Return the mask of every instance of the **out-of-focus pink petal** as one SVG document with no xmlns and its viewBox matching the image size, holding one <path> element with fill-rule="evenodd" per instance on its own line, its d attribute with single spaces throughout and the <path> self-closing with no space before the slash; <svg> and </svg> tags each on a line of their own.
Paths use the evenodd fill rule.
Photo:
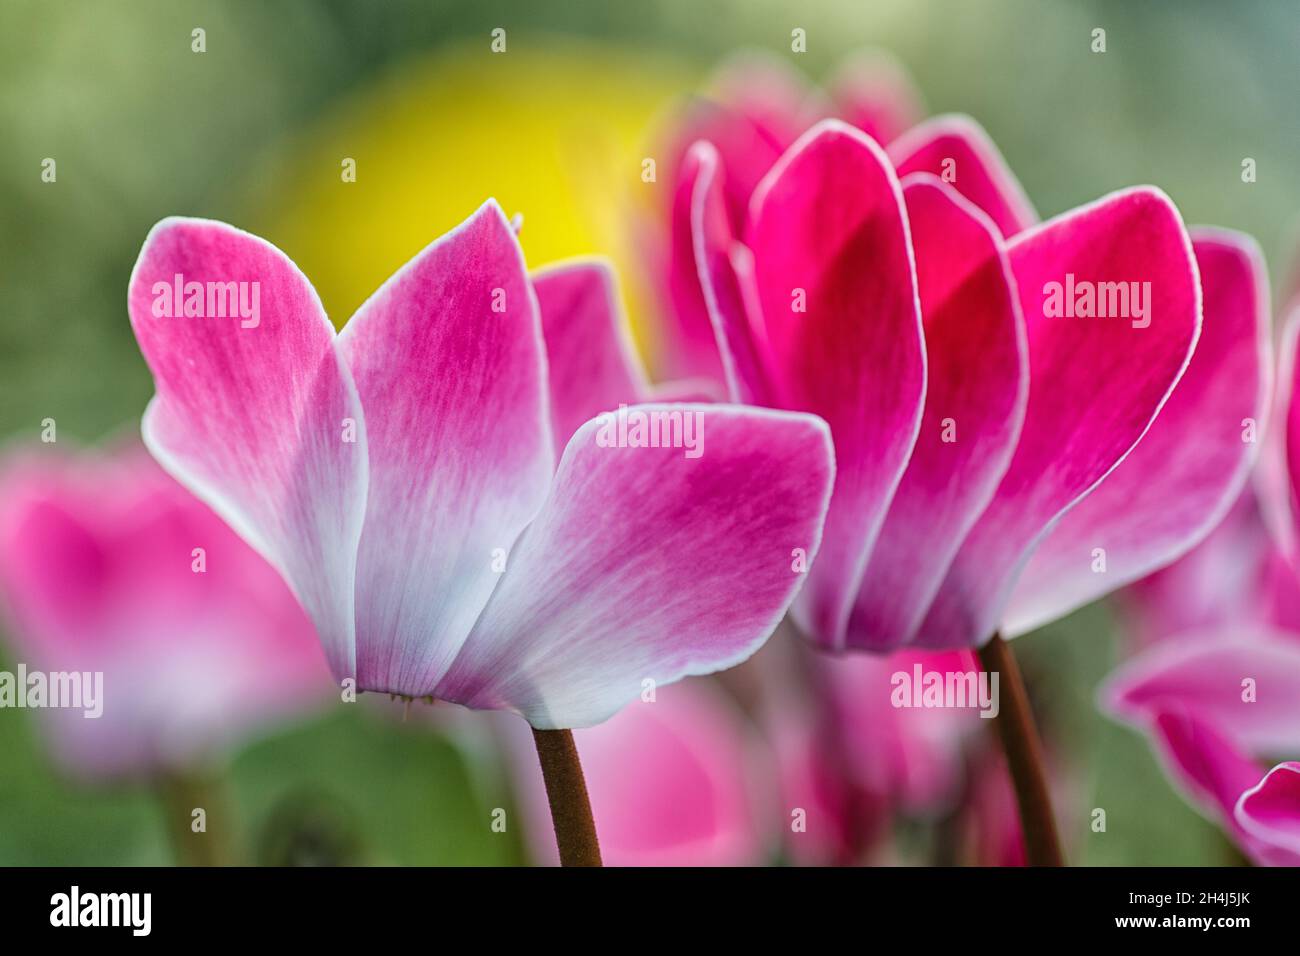
<svg viewBox="0 0 1300 956">
<path fill-rule="evenodd" d="M 1267 506 L 1272 508 L 1272 525 L 1278 528 L 1283 545 L 1290 559 L 1300 565 L 1300 484 L 1300 389 L 1296 386 L 1300 373 L 1300 308 L 1296 308 L 1286 322 L 1281 346 L 1282 352 L 1279 388 L 1285 404 L 1277 452 L 1282 461 L 1275 464 L 1273 485 L 1264 487 L 1266 492 L 1273 492 L 1264 499 Z"/>
<path fill-rule="evenodd" d="M 0 475 L 0 595 L 8 612 L 16 659 L 31 672 L 103 672 L 100 716 L 86 719 L 81 708 L 44 710 L 42 724 L 62 765 L 74 775 L 120 776 L 188 767 L 275 717 L 298 712 L 329 687 L 329 675 L 311 624 L 277 572 L 204 505 L 181 488 L 140 449 L 132 448 L 108 456 L 23 453 L 8 458 Z M 202 548 L 202 571 L 195 571 L 195 548 Z"/>
<path fill-rule="evenodd" d="M 415 697 L 430 694 L 463 643 L 499 578 L 494 567 L 545 500 L 554 465 L 547 396 L 546 361 L 537 304 L 514 232 L 497 204 L 491 200 L 461 225 L 434 242 L 394 275 L 354 315 L 338 339 L 366 412 L 370 466 L 369 496 L 357 564 L 357 687 Z"/>
<path fill-rule="evenodd" d="M 642 692 L 646 679 L 659 684 L 732 666 L 750 656 L 776 628 L 804 577 L 796 570 L 817 551 L 834 469 L 827 426 L 810 416 L 730 406 L 646 405 L 627 409 L 625 425 L 676 416 L 693 451 L 686 447 L 634 447 L 620 443 L 620 417 L 592 420 L 577 431 L 561 461 L 549 501 L 511 553 L 506 571 L 476 626 L 434 696 L 474 707 L 515 710 L 539 728 L 588 726 L 605 719 Z"/>
<path fill-rule="evenodd" d="M 702 167 L 694 146 L 703 140 L 715 150 L 724 174 L 716 178 L 718 210 L 729 234 L 743 234 L 752 191 L 810 120 L 811 88 L 799 73 L 777 58 L 748 52 L 725 63 L 706 84 L 704 92 L 684 109 L 680 123 L 667 137 L 669 154 L 665 180 L 673 187 L 669 200 L 665 322 L 655 364 L 656 377 L 701 378 L 723 384 L 727 381 L 700 282 L 693 236 L 693 206 Z"/>
<path fill-rule="evenodd" d="M 1298 511 L 1295 503 L 1292 472 L 1289 459 L 1291 449 L 1296 443 L 1291 441 L 1293 399 L 1295 394 L 1296 352 L 1300 344 L 1300 308 L 1289 312 L 1283 311 L 1277 343 L 1277 374 L 1274 381 L 1269 421 L 1252 481 L 1258 498 L 1260 515 L 1267 529 L 1277 542 L 1283 558 L 1300 569 L 1300 549 L 1297 545 L 1296 523 Z"/>
<path fill-rule="evenodd" d="M 694 143 L 704 139 L 718 149 L 725 172 L 724 200 L 733 231 L 739 233 L 744 227 L 752 193 L 777 160 L 814 118 L 816 94 L 803 75 L 779 58 L 748 51 L 729 60 L 705 83 L 703 92 L 688 107 L 674 144 L 674 155 L 684 155 Z"/>
<path fill-rule="evenodd" d="M 657 364 L 663 375 L 672 378 L 697 378 L 725 385 L 727 378 L 708 304 L 701 283 L 694 231 L 695 227 L 697 196 L 707 194 L 709 186 L 700 182 L 717 171 L 716 154 L 711 146 L 691 149 L 685 153 L 673 184 L 673 196 L 670 214 L 667 287 L 668 299 Z"/>
<path fill-rule="evenodd" d="M 1272 768 L 1263 779 L 1242 794 L 1234 808 L 1234 819 L 1246 833 L 1260 844 L 1268 848 L 1268 861 L 1276 865 L 1300 866 L 1300 762 L 1284 762 Z"/>
<path fill-rule="evenodd" d="M 833 696 L 851 768 L 858 784 L 868 791 L 886 798 L 891 806 L 915 815 L 935 815 L 949 808 L 960 787 L 962 772 L 961 751 L 964 741 L 978 731 L 983 723 L 976 708 L 902 708 L 893 706 L 895 675 L 904 674 L 911 681 L 917 666 L 925 673 L 979 673 L 979 666 L 970 652 L 924 653 L 906 651 L 890 655 L 851 655 L 826 664 L 826 686 Z"/>
<path fill-rule="evenodd" d="M 1226 735 L 1255 755 L 1293 748 L 1300 737 L 1300 642 L 1283 635 L 1259 633 L 1224 636 L 1211 633 L 1185 636 L 1176 641 L 1163 642 L 1126 663 L 1109 678 L 1100 695 L 1105 709 L 1134 723 L 1142 723 L 1155 713 L 1182 707 Z"/>
<path fill-rule="evenodd" d="M 1182 705 L 1171 705 L 1169 709 L 1153 711 L 1149 716 L 1149 729 L 1167 772 L 1195 806 L 1209 818 L 1227 827 L 1242 848 L 1254 855 L 1254 847 L 1236 823 L 1233 810 L 1243 792 L 1257 783 L 1260 777 L 1260 766 L 1248 757 L 1212 723 Z"/>
<path fill-rule="evenodd" d="M 1118 192 L 1019 235 L 1009 251 L 1028 332 L 1031 388 L 1020 440 L 1011 464 L 992 501 L 959 550 L 921 628 L 918 643 L 932 647 L 978 646 L 1000 626 L 1006 601 L 1025 560 L 1057 520 L 1121 462 L 1146 431 L 1179 380 L 1195 346 L 1201 322 L 1200 285 L 1188 238 L 1175 206 L 1159 190 L 1145 187 Z M 1080 306 L 1086 289 L 1105 289 L 1104 283 L 1137 283 L 1137 296 L 1147 298 L 1143 317 L 1087 317 L 1055 313 L 1065 300 Z"/>
<path fill-rule="evenodd" d="M 917 442 L 867 566 L 850 620 L 846 644 L 878 651 L 910 642 L 965 535 L 990 500 L 1011 459 L 1023 417 L 1029 382 L 1024 325 L 1014 284 L 999 235 L 985 215 L 933 176 L 917 173 L 903 183 L 916 260 L 921 309 L 924 321 L 928 376 L 924 416 Z"/>
<path fill-rule="evenodd" d="M 822 647 L 842 647 L 849 611 L 870 551 L 918 434 L 925 391 L 925 360 L 914 263 L 900 186 L 881 149 L 863 133 L 835 120 L 816 125 L 789 150 L 754 195 L 750 241 L 765 335 L 771 349 L 776 390 L 782 406 L 814 412 L 827 420 L 835 440 L 837 474 L 821 561 L 815 566 L 794 610 L 801 628 Z"/>
<path fill-rule="evenodd" d="M 743 404 L 772 404 L 773 395 L 764 366 L 765 345 L 761 326 L 753 320 L 758 307 L 754 299 L 753 255 L 735 240 L 725 213 L 722 186 L 723 175 L 716 151 L 709 143 L 698 143 L 688 157 L 688 167 L 695 171 L 691 213 L 694 255 L 698 271 L 697 277 L 716 338 L 730 398 Z"/>
<path fill-rule="evenodd" d="M 939 177 L 988 214 L 1005 237 L 1009 238 L 1037 222 L 1038 217 L 1023 189 L 985 130 L 970 117 L 962 115 L 943 115 L 926 120 L 889 144 L 888 153 L 901 178 L 915 172 L 927 172 Z"/>
<path fill-rule="evenodd" d="M 283 573 L 315 622 L 335 677 L 351 676 L 354 665 L 353 582 L 367 483 L 365 429 L 354 385 L 337 352 L 334 332 L 311 285 L 285 255 L 263 240 L 216 221 L 171 218 L 157 224 L 147 238 L 129 283 L 129 311 L 137 339 L 158 391 L 143 419 L 144 440 L 164 468 L 214 509 Z M 236 311 L 213 293 L 237 282 L 235 296 L 245 295 L 250 318 L 216 316 Z M 201 294 L 167 308 L 177 281 Z M 200 315 L 184 315 L 183 305 L 201 300 Z M 357 438 L 345 441 L 350 428 Z M 259 307 L 251 308 L 255 290 Z"/>
<path fill-rule="evenodd" d="M 1004 622 L 1005 635 L 1025 633 L 1170 563 L 1206 536 L 1224 516 L 1243 489 L 1264 432 L 1272 365 L 1266 266 L 1255 242 L 1245 235 L 1219 230 L 1192 230 L 1204 303 L 1202 332 L 1187 370 L 1151 427 L 1129 456 L 1057 524 L 1031 556 L 1014 590 Z M 1096 548 L 1104 550 L 1104 570 L 1098 571 Z"/>
<path fill-rule="evenodd" d="M 704 681 L 687 681 L 657 691 L 654 701 L 636 701 L 601 725 L 575 732 L 604 862 L 614 866 L 752 866 L 764 862 L 765 842 L 758 818 L 762 810 L 749 796 L 769 793 L 767 782 L 756 778 L 763 766 L 753 758 L 754 741 L 734 705 L 717 688 Z M 524 793 L 535 855 L 545 863 L 558 864 L 550 815 L 536 756 L 529 740 L 521 747 L 517 785 Z"/>
<path fill-rule="evenodd" d="M 602 412 L 645 399 L 649 388 L 644 370 L 631 339 L 626 315 L 620 302 L 615 276 L 607 263 L 600 260 L 577 260 L 550 266 L 533 273 L 532 280 L 539 304 L 547 358 L 552 430 L 557 460 L 574 431 L 584 422 Z"/>
<path fill-rule="evenodd" d="M 908 73 L 894 57 L 881 50 L 862 50 L 848 57 L 837 66 L 825 83 L 827 94 L 832 103 L 836 116 L 861 130 L 881 144 L 890 142 L 921 119 L 925 112 L 922 98 Z"/>
<path fill-rule="evenodd" d="M 1227 637 L 1233 636 L 1235 627 L 1264 626 L 1300 633 L 1300 579 L 1281 553 L 1262 518 L 1254 489 L 1249 484 L 1227 515 L 1204 541 L 1171 565 L 1130 585 L 1117 595 L 1125 622 L 1141 646 L 1194 631 L 1217 627 Z"/>
</svg>

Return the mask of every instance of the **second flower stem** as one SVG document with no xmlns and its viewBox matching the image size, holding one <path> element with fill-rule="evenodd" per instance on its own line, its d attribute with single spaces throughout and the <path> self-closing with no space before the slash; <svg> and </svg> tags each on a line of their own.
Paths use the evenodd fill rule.
<svg viewBox="0 0 1300 956">
<path fill-rule="evenodd" d="M 533 728 L 533 734 L 546 789 L 562 866 L 602 866 L 600 850 L 584 777 L 577 749 L 570 730 L 540 730 Z"/>
<path fill-rule="evenodd" d="M 1042 749 L 1024 683 L 1010 646 L 998 633 L 978 651 L 980 662 L 985 672 L 999 673 L 1000 705 L 996 722 L 1016 796 L 1025 844 L 1026 860 L 1030 866 L 1062 866 L 1063 861 L 1052 808 Z"/>
</svg>

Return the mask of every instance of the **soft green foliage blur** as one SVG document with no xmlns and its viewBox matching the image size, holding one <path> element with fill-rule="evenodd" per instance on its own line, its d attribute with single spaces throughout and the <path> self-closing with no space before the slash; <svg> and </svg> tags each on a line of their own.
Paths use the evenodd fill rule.
<svg viewBox="0 0 1300 956">
<path fill-rule="evenodd" d="M 505 26 L 516 36 L 579 38 L 679 58 L 700 69 L 743 46 L 759 46 L 789 57 L 790 29 L 807 29 L 810 48 L 797 64 L 817 77 L 839 56 L 867 44 L 891 50 L 913 72 L 933 112 L 971 112 L 990 130 L 1044 217 L 1131 183 L 1155 182 L 1173 196 L 1189 223 L 1213 223 L 1254 233 L 1269 259 L 1276 289 L 1290 271 L 1293 233 L 1300 206 L 1299 8 L 1292 2 L 1081 2 L 1021 0 L 776 3 L 771 0 L 641 0 L 635 3 L 480 0 L 335 0 L 98 2 L 94 0 L 6 0 L 0 7 L 0 442 L 36 440 L 43 417 L 57 419 L 60 438 L 92 442 L 135 428 L 153 388 L 126 322 L 128 273 L 149 226 L 172 212 L 248 222 L 252 196 L 275 195 L 293 182 L 266 181 L 266 169 L 291 178 L 293 169 L 271 162 L 292 138 L 393 64 Z M 497 863 L 523 859 L 520 837 L 492 834 L 486 824 L 493 805 L 479 785 L 480 757 L 463 753 L 420 722 L 402 726 L 362 711 L 336 713 L 235 754 L 226 786 L 250 853 L 262 862 Z M 1231 861 L 1226 841 L 1173 794 L 1143 741 L 1096 714 L 1095 685 L 1118 659 L 1119 639 L 1106 612 L 1094 607 L 1017 644 L 1048 737 L 1071 773 L 1065 831 L 1077 862 L 1096 864 L 1193 864 Z M 0 711 L 0 864 L 164 863 L 169 853 L 156 805 L 145 789 L 88 790 L 61 779 L 44 758 L 30 712 Z M 58 159 L 58 185 L 40 183 L 40 163 L 47 155 Z M 190 54 L 190 29 L 207 29 L 209 53 Z M 1092 807 L 1107 809 L 1108 833 L 1088 832 Z M 1242 184 L 1240 163 L 1248 155 L 1258 162 L 1258 183 Z M 1090 53 L 1090 30 L 1107 30 L 1108 53 Z"/>
</svg>

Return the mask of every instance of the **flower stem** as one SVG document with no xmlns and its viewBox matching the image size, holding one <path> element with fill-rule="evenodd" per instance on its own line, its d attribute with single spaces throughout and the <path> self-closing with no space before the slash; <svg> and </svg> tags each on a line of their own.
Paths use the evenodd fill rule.
<svg viewBox="0 0 1300 956">
<path fill-rule="evenodd" d="M 570 730 L 539 730 L 534 727 L 533 734 L 546 789 L 562 866 L 602 866 L 600 850 L 579 755 Z"/>
<path fill-rule="evenodd" d="M 1029 866 L 1062 866 L 1063 861 L 1049 794 L 1041 745 L 1023 680 L 1009 644 L 995 633 L 990 641 L 979 650 L 980 663 L 985 671 L 1000 674 L 1000 710 L 995 720 L 1016 794 L 1025 845 L 1026 858 Z"/>
</svg>

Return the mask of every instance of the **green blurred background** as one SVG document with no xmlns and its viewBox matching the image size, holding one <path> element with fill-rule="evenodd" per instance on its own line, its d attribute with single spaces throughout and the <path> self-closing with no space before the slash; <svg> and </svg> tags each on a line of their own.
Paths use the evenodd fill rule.
<svg viewBox="0 0 1300 956">
<path fill-rule="evenodd" d="M 817 79 L 841 56 L 868 45 L 893 52 L 913 74 L 932 112 L 969 112 L 989 129 L 1044 217 L 1127 184 L 1154 182 L 1173 196 L 1189 223 L 1213 223 L 1254 233 L 1268 255 L 1276 289 L 1289 272 L 1300 196 L 1300 7 L 1294 2 L 1075 2 L 1035 0 L 820 2 L 497 0 L 334 0 L 98 2 L 94 0 L 5 0 L 0 5 L 0 439 L 35 441 L 43 418 L 57 419 L 60 438 L 89 442 L 134 429 L 153 388 L 126 322 L 126 279 L 149 226 L 172 213 L 220 218 L 264 235 L 301 264 L 339 324 L 394 269 L 491 194 L 526 216 L 522 242 L 532 265 L 574 253 L 609 252 L 621 262 L 639 329 L 649 316 L 629 236 L 642 155 L 652 155 L 655 118 L 731 52 L 765 48 Z M 421 725 L 395 725 L 360 708 L 347 708 L 235 754 L 228 795 L 259 858 L 409 863 L 500 863 L 524 858 L 520 838 L 491 833 L 484 820 L 506 797 L 494 768 Z M 1017 644 L 1048 735 L 1076 779 L 1070 838 L 1077 863 L 1192 864 L 1230 861 L 1226 842 L 1171 791 L 1142 740 L 1096 715 L 1091 696 L 1121 645 L 1106 611 L 1094 607 Z M 62 780 L 45 759 L 28 712 L 7 711 L 0 723 L 0 864 L 160 863 L 170 859 L 162 824 L 149 793 L 85 790 Z M 1088 808 L 1107 808 L 1108 833 L 1088 832 Z M 807 30 L 807 54 L 790 54 L 790 29 Z M 507 53 L 489 51 L 491 29 L 507 29 Z M 357 160 L 357 183 L 340 182 L 342 158 Z M 1089 51 L 1094 27 L 1107 30 L 1107 53 Z M 1257 160 L 1258 182 L 1242 183 L 1242 158 Z M 41 161 L 57 160 L 57 183 L 41 182 Z M 206 30 L 206 53 L 190 51 L 194 28 Z"/>
</svg>

